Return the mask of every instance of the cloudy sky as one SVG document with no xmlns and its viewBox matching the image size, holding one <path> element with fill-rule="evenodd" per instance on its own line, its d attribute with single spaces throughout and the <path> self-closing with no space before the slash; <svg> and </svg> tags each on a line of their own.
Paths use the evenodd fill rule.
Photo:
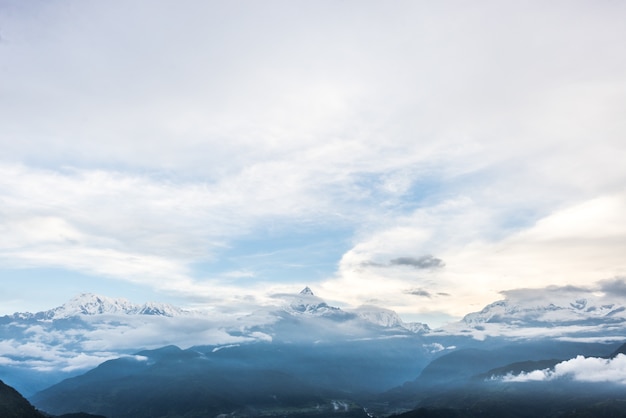
<svg viewBox="0 0 626 418">
<path fill-rule="evenodd" d="M 277 292 L 296 292 L 308 284 L 318 295 L 339 306 L 375 304 L 396 310 L 406 319 L 438 324 L 477 310 L 513 289 L 572 285 L 581 287 L 626 276 L 626 3 L 618 1 L 444 2 L 296 1 L 0 1 L 0 314 L 49 309 L 85 291 L 142 302 L 153 299 L 189 307 L 265 303 Z"/>
</svg>

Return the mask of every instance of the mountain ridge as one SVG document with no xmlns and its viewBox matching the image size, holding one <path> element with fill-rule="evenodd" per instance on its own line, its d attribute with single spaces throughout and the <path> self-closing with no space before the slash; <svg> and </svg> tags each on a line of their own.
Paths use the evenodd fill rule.
<svg viewBox="0 0 626 418">
<path fill-rule="evenodd" d="M 405 323 L 394 310 L 368 305 L 346 310 L 328 303 L 307 286 L 297 293 L 270 295 L 274 304 L 260 305 L 249 313 L 191 310 L 154 302 L 135 304 L 121 298 L 117 299 L 88 293 L 78 295 L 59 307 L 36 313 L 17 313 L 0 317 L 0 338 L 5 346 L 0 358 L 0 373 L 13 375 L 11 383 L 27 396 L 42 388 L 95 366 L 105 361 L 145 349 L 153 349 L 171 344 L 187 347 L 211 344 L 218 348 L 261 342 L 313 344 L 341 341 L 412 339 L 416 346 L 435 356 L 463 347 L 477 346 L 481 341 L 523 340 L 547 338 L 585 342 L 621 342 L 626 332 L 626 313 L 621 302 L 608 296 L 582 295 L 583 291 L 560 293 L 548 290 L 542 297 L 529 297 L 526 289 L 523 297 L 508 293 L 506 299 L 489 304 L 481 311 L 468 314 L 461 320 L 433 330 L 424 323 Z"/>
<path fill-rule="evenodd" d="M 307 343 L 340 340 L 345 341 L 363 339 L 373 340 L 398 336 L 419 336 L 427 329 L 425 325 L 404 324 L 399 321 L 376 321 L 372 315 L 368 316 L 330 305 L 306 286 L 300 293 L 273 295 L 274 305 L 259 305 L 256 311 L 245 314 L 205 310 L 187 310 L 171 305 L 153 302 L 136 304 L 122 298 L 112 298 L 91 293 L 81 293 L 59 307 L 35 313 L 17 313 L 0 317 L 0 337 L 4 342 L 4 350 L 0 354 L 0 373 L 13 375 L 12 383 L 27 396 L 45 387 L 108 360 L 145 349 L 154 349 L 171 343 L 185 347 L 213 344 L 217 347 L 272 341 Z M 392 311 L 384 311 L 396 318 L 397 314 Z"/>
<path fill-rule="evenodd" d="M 31 418 L 46 418 L 43 414 L 37 411 L 35 407 L 31 405 L 29 401 L 24 398 L 17 390 L 0 380 L 0 417 Z"/>
<path fill-rule="evenodd" d="M 91 293 L 81 293 L 71 299 L 62 305 L 48 310 L 34 313 L 25 312 L 23 313 L 17 312 L 10 316 L 16 319 L 29 319 L 50 320 L 65 319 L 77 316 L 86 315 L 101 315 L 105 314 L 124 315 L 151 315 L 171 317 L 190 314 L 190 311 L 185 310 L 169 304 L 156 302 L 148 302 L 141 304 L 134 304 L 123 298 L 112 298 Z"/>
</svg>

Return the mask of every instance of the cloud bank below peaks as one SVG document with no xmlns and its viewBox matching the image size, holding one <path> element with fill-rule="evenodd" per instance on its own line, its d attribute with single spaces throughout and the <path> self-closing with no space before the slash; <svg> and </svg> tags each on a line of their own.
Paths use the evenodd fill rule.
<svg viewBox="0 0 626 418">
<path fill-rule="evenodd" d="M 502 381 L 507 382 L 534 382 L 566 380 L 570 380 L 578 382 L 611 383 L 626 385 L 626 355 L 619 353 L 616 357 L 609 359 L 579 356 L 575 358 L 557 364 L 552 368 L 524 372 L 517 375 L 510 374 L 502 377 Z"/>
</svg>

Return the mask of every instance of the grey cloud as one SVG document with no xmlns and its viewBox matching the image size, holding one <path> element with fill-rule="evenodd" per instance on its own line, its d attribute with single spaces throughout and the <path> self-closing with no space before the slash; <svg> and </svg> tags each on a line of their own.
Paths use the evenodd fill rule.
<svg viewBox="0 0 626 418">
<path fill-rule="evenodd" d="M 432 297 L 432 294 L 429 292 L 425 290 L 421 289 L 413 289 L 405 291 L 406 294 L 425 297 L 430 298 Z"/>
<path fill-rule="evenodd" d="M 440 268 L 444 266 L 444 262 L 440 259 L 430 255 L 427 255 L 416 258 L 412 257 L 401 257 L 390 260 L 389 265 L 397 265 L 410 266 L 414 267 L 418 269 L 427 269 Z"/>
<path fill-rule="evenodd" d="M 431 255 L 425 255 L 420 257 L 400 257 L 392 259 L 386 264 L 373 261 L 368 261 L 361 263 L 361 267 L 381 267 L 406 266 L 413 267 L 417 269 L 433 269 L 445 267 L 445 263 L 442 260 Z"/>
<path fill-rule="evenodd" d="M 547 294 L 551 293 L 562 294 L 573 294 L 588 293 L 592 291 L 592 289 L 584 287 L 569 285 L 564 286 L 547 286 L 543 288 L 522 288 L 505 290 L 498 292 L 508 299 L 530 299 L 538 297 L 543 297 Z"/>
<path fill-rule="evenodd" d="M 407 294 L 411 295 L 424 297 L 428 298 L 432 298 L 434 296 L 442 296 L 446 297 L 451 295 L 450 293 L 442 292 L 438 292 L 434 294 L 426 290 L 419 288 L 415 288 L 417 289 L 410 289 L 405 291 L 404 293 Z"/>
<path fill-rule="evenodd" d="M 626 278 L 622 277 L 616 277 L 616 278 L 605 280 L 599 281 L 598 283 L 600 286 L 600 290 L 607 293 L 618 296 L 626 296 Z"/>
</svg>

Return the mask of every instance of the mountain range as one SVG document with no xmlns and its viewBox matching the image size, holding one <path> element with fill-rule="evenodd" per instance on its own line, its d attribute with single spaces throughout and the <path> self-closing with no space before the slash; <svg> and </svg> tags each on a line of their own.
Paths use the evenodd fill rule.
<svg viewBox="0 0 626 418">
<path fill-rule="evenodd" d="M 184 309 L 160 303 L 138 304 L 91 294 L 82 294 L 59 307 L 36 313 L 18 313 L 0 318 L 0 376 L 27 396 L 38 408 L 56 414 L 81 411 L 113 417 L 244 416 L 284 415 L 289 416 L 383 416 L 416 408 L 426 411 L 458 414 L 450 416 L 477 416 L 472 397 L 500 414 L 498 400 L 506 398 L 507 408 L 529 399 L 530 393 L 552 394 L 544 405 L 554 417 L 567 413 L 565 397 L 574 395 L 586 400 L 582 408 L 606 401 L 615 406 L 626 379 L 626 358 L 620 345 L 626 340 L 626 310 L 620 300 L 575 289 L 544 292 L 539 296 L 528 290 L 512 293 L 457 322 L 433 329 L 422 323 L 405 323 L 394 311 L 369 305 L 349 310 L 331 306 L 307 287 L 299 293 L 274 295 L 275 305 L 254 307 L 250 313 L 230 314 Z M 463 410 L 473 415 L 458 415 Z"/>
<path fill-rule="evenodd" d="M 35 313 L 16 313 L 11 316 L 15 319 L 28 320 L 32 319 L 41 321 L 66 319 L 78 316 L 89 315 L 102 315 L 106 314 L 117 315 L 150 315 L 171 317 L 189 314 L 190 312 L 168 304 L 151 302 L 138 305 L 121 298 L 117 299 L 97 295 L 89 293 L 82 293 L 61 306 L 46 311 Z"/>
<path fill-rule="evenodd" d="M 506 298 L 487 305 L 480 311 L 467 314 L 459 321 L 434 330 L 434 334 L 461 335 L 470 335 L 474 338 L 481 339 L 497 336 L 511 338 L 523 338 L 546 337 L 576 340 L 619 341 L 624 339 L 626 327 L 626 301 L 621 293 L 595 292 L 584 289 L 566 287 L 566 288 L 528 289 L 506 292 Z"/>
<path fill-rule="evenodd" d="M 345 310 L 331 306 L 317 296 L 307 287 L 299 293 L 275 295 L 276 305 L 256 306 L 250 313 L 238 314 L 182 309 L 168 304 L 156 303 L 134 304 L 124 299 L 115 299 L 88 293 L 80 294 L 61 306 L 46 311 L 34 313 L 18 313 L 0 317 L 0 376 L 10 376 L 12 384 L 24 394 L 29 395 L 56 382 L 96 366 L 104 361 L 145 349 L 153 349 L 172 344 L 180 346 L 210 345 L 216 347 L 263 342 L 309 342 L 368 340 L 396 338 L 417 339 L 430 330 L 426 324 L 403 322 L 394 311 L 373 306 L 364 306 L 354 310 Z"/>
</svg>

